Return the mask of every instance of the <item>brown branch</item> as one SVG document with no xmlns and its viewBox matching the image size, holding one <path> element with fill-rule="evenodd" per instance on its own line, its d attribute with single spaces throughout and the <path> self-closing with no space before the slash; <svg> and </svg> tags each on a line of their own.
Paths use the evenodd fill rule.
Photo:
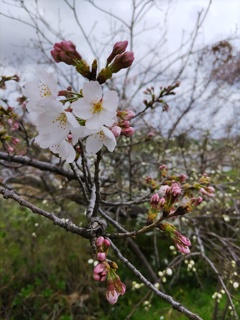
<svg viewBox="0 0 240 320">
<path fill-rule="evenodd" d="M 72 173 L 51 163 L 45 162 L 30 158 L 31 157 L 25 156 L 11 155 L 7 153 L 3 152 L 0 152 L 0 160 L 4 160 L 8 162 L 11 162 L 25 165 L 37 168 L 38 169 L 43 171 L 47 171 L 55 173 L 65 177 L 69 179 L 70 180 L 77 180 L 77 177 Z"/>
<path fill-rule="evenodd" d="M 93 236 L 94 231 L 90 229 L 79 227 L 73 223 L 68 219 L 61 219 L 57 217 L 54 213 L 51 213 L 39 208 L 20 197 L 13 191 L 11 190 L 0 188 L 0 192 L 3 196 L 3 198 L 8 199 L 10 198 L 19 203 L 20 205 L 30 209 L 32 212 L 45 217 L 46 218 L 50 220 L 56 225 L 72 233 L 77 234 L 87 239 L 91 239 Z"/>
<path fill-rule="evenodd" d="M 185 314 L 189 319 L 198 320 L 204 320 L 196 314 L 193 313 L 178 302 L 176 301 L 170 296 L 160 291 L 150 282 L 142 275 L 140 271 L 125 258 L 111 240 L 110 239 L 112 249 L 113 249 L 118 257 L 135 275 L 149 288 L 158 296 L 171 305 L 173 309 L 175 309 L 181 313 Z"/>
</svg>

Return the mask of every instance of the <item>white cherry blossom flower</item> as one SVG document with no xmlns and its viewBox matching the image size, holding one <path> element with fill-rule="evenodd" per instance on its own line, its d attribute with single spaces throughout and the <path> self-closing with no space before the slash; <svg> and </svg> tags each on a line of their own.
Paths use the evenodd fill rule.
<svg viewBox="0 0 240 320">
<path fill-rule="evenodd" d="M 57 144 L 50 146 L 50 150 L 54 153 L 55 153 L 59 154 L 59 158 L 60 156 L 62 160 L 66 160 L 67 163 L 71 163 L 75 160 L 76 154 L 76 152 L 73 146 L 70 141 L 64 140 Z"/>
<path fill-rule="evenodd" d="M 25 96 L 29 98 L 30 101 L 27 104 L 27 109 L 30 113 L 30 119 L 33 123 L 34 122 L 38 115 L 44 111 L 45 107 L 48 103 L 48 102 L 52 100 L 56 100 L 58 96 L 58 90 L 57 83 L 53 77 L 53 75 L 46 72 L 42 70 L 42 71 L 39 72 L 39 81 L 30 82 L 24 85 L 23 92 Z"/>
<path fill-rule="evenodd" d="M 89 129 L 94 130 L 98 130 L 104 125 L 109 126 L 113 125 L 119 100 L 117 93 L 114 91 L 109 91 L 103 94 L 101 85 L 96 81 L 91 81 L 84 84 L 82 91 L 83 94 L 83 98 L 81 98 L 77 101 L 73 102 L 71 106 L 74 114 L 78 117 L 82 119 L 86 120 L 85 126 Z"/>
<path fill-rule="evenodd" d="M 48 102 L 47 106 L 45 107 L 45 111 L 43 112 L 36 118 L 35 123 L 39 132 L 39 136 L 36 137 L 35 140 L 39 145 L 39 146 L 43 148 L 47 148 L 55 144 L 59 143 L 67 137 L 70 131 L 77 128 L 81 131 L 80 125 L 72 113 L 64 110 L 64 106 L 58 101 L 53 100 Z"/>
<path fill-rule="evenodd" d="M 112 152 L 116 146 L 116 141 L 115 137 L 111 131 L 107 128 L 103 126 L 100 131 L 90 134 L 86 141 L 86 149 L 87 153 L 96 153 L 105 145 L 110 152 Z"/>
</svg>

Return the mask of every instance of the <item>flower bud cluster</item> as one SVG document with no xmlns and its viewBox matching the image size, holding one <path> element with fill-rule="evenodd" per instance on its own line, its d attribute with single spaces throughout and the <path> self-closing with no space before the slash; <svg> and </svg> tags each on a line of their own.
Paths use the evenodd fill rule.
<svg viewBox="0 0 240 320">
<path fill-rule="evenodd" d="M 194 208 L 198 206 L 202 203 L 203 199 L 202 195 L 213 197 L 215 189 L 209 185 L 210 181 L 209 177 L 205 174 L 200 178 L 198 182 L 191 185 L 186 182 L 188 177 L 184 174 L 170 176 L 168 173 L 168 169 L 166 165 L 162 165 L 159 167 L 163 182 L 159 189 L 157 182 L 149 177 L 147 178 L 147 182 L 151 189 L 154 189 L 154 193 L 150 200 L 150 206 L 148 222 L 152 223 L 159 213 L 162 212 L 162 217 L 167 218 L 185 215 L 186 213 L 190 213 Z"/>
<path fill-rule="evenodd" d="M 119 98 L 117 92 L 112 90 L 103 93 L 101 84 L 112 77 L 113 73 L 120 69 L 129 67 L 133 61 L 133 54 L 125 51 L 127 45 L 127 41 L 117 43 L 114 47 L 111 55 L 108 59 L 109 65 L 97 75 L 97 70 L 98 64 L 96 59 L 92 62 L 91 69 L 78 52 L 75 45 L 70 41 L 63 41 L 60 43 L 56 43 L 51 53 L 52 57 L 57 63 L 62 62 L 76 67 L 77 72 L 90 81 L 83 84 L 83 88 L 76 92 L 69 88 L 59 91 L 57 83 L 51 74 L 48 74 L 42 70 L 39 74 L 39 81 L 27 83 L 24 88 L 24 94 L 29 100 L 26 107 L 30 114 L 31 122 L 37 127 L 38 135 L 34 140 L 41 148 L 48 148 L 56 155 L 68 163 L 74 162 L 78 157 L 77 153 L 79 149 L 77 145 L 80 139 L 86 139 L 86 153 L 95 154 L 104 146 L 112 153 L 116 146 L 116 137 L 123 135 L 127 137 L 132 136 L 134 131 L 129 122 L 135 115 L 131 110 L 118 111 Z"/>
<path fill-rule="evenodd" d="M 17 120 L 17 115 L 12 111 L 14 110 L 10 107 L 4 108 L 0 104 L 0 146 L 2 145 L 5 150 L 9 153 L 11 153 L 15 152 L 16 148 L 16 147 L 20 141 L 17 137 L 13 136 L 14 132 L 18 130 L 19 128 L 19 123 Z"/>
<path fill-rule="evenodd" d="M 160 225 L 159 223 L 159 228 L 163 231 L 167 232 L 170 236 L 173 241 L 176 248 L 180 253 L 186 254 L 190 253 L 190 249 L 191 243 L 189 239 L 176 230 L 176 227 L 171 224 L 167 223 L 161 223 Z"/>
<path fill-rule="evenodd" d="M 82 59 L 81 55 L 77 52 L 76 47 L 71 41 L 63 41 L 60 43 L 56 43 L 54 44 L 54 48 L 55 49 L 51 50 L 51 54 L 56 63 L 63 62 L 69 65 L 74 65 L 75 67 L 78 63 L 78 61 Z"/>
<path fill-rule="evenodd" d="M 117 113 L 117 115 L 119 119 L 118 123 L 116 123 L 112 126 L 111 130 L 114 135 L 116 138 L 120 136 L 121 135 L 128 137 L 132 136 L 134 133 L 134 128 L 130 126 L 130 124 L 129 120 L 133 119 L 135 117 L 135 113 L 131 110 L 126 110 L 122 111 L 118 110 Z"/>
<path fill-rule="evenodd" d="M 131 66 L 134 60 L 134 56 L 133 52 L 125 52 L 126 49 L 128 44 L 128 41 L 120 41 L 122 42 L 117 42 L 114 46 L 112 51 L 108 58 L 107 57 L 106 67 L 102 69 L 99 73 L 97 77 L 97 81 L 101 84 L 105 82 L 112 77 L 112 74 L 118 72 L 122 69 L 127 68 Z"/>
<path fill-rule="evenodd" d="M 118 267 L 116 263 L 107 259 L 107 255 L 109 247 L 110 247 L 110 243 L 108 239 L 103 239 L 105 238 L 101 236 L 96 239 L 97 255 L 98 264 L 95 266 L 94 271 L 93 278 L 98 281 L 103 281 L 107 280 L 107 285 L 106 298 L 110 304 L 114 304 L 117 302 L 119 295 L 123 295 L 126 290 L 126 286 L 121 282 L 119 277 L 116 273 L 116 270 Z"/>
<path fill-rule="evenodd" d="M 167 112 L 169 110 L 169 106 L 168 105 L 163 99 L 165 96 L 174 95 L 175 95 L 175 92 L 173 90 L 178 87 L 179 87 L 180 83 L 178 82 L 177 81 L 174 85 L 166 87 L 160 87 L 160 93 L 158 94 L 155 93 L 154 87 L 147 88 L 143 93 L 151 97 L 150 98 L 149 100 L 146 99 L 143 101 L 146 107 L 146 109 L 150 108 L 152 109 L 159 105 L 160 103 L 162 106 L 162 110 L 163 112 Z"/>
</svg>

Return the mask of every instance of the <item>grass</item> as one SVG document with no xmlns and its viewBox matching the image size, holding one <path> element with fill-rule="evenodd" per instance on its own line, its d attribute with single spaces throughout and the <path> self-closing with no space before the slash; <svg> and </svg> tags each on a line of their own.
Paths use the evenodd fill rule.
<svg viewBox="0 0 240 320">
<path fill-rule="evenodd" d="M 105 284 L 97 283 L 92 279 L 93 265 L 89 264 L 88 260 L 93 257 L 88 241 L 58 228 L 45 219 L 33 214 L 26 209 L 6 201 L 0 201 L 2 207 L 0 226 L 0 250 L 1 254 L 0 265 L 0 319 L 19 320 L 92 320 L 96 319 L 107 320 L 129 319 L 134 320 L 153 320 L 157 319 L 172 320 L 188 319 L 143 287 L 138 290 L 131 291 L 131 281 L 136 280 L 130 271 L 119 264 L 119 274 L 122 280 L 127 286 L 127 293 L 119 298 L 119 302 L 113 306 L 108 304 L 105 298 Z M 200 315 L 204 320 L 211 319 L 214 307 L 214 301 L 211 296 L 216 290 L 216 283 L 213 278 L 202 280 L 202 287 L 196 281 L 196 277 L 189 275 L 185 270 L 172 286 L 165 284 L 165 290 L 177 300 L 194 312 Z M 226 301 L 224 296 L 219 306 L 223 309 Z M 238 302 L 238 310 L 240 313 L 240 307 Z M 145 301 L 150 301 L 147 306 Z M 140 242 L 144 243 L 141 237 Z M 148 244 L 146 243 L 145 253 Z M 203 274 L 202 279 L 204 279 L 204 269 Z"/>
</svg>

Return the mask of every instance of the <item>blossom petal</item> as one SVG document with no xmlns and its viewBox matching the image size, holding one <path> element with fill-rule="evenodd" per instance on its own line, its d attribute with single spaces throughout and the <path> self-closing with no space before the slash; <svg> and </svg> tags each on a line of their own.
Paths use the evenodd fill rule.
<svg viewBox="0 0 240 320">
<path fill-rule="evenodd" d="M 100 84 L 96 81 L 92 81 L 85 83 L 83 87 L 83 96 L 90 101 L 94 100 L 96 101 L 100 101 L 102 98 L 102 88 Z"/>
<path fill-rule="evenodd" d="M 96 130 L 100 129 L 103 125 L 102 121 L 100 119 L 100 115 L 101 114 L 97 113 L 92 116 L 92 117 L 85 121 L 87 122 L 85 124 L 86 128 L 87 128 L 91 130 Z"/>
<path fill-rule="evenodd" d="M 118 107 L 119 99 L 117 92 L 116 92 L 112 90 L 111 91 L 107 91 L 104 95 L 103 100 L 103 106 L 106 110 L 111 112 L 116 111 L 117 107 Z"/>
<path fill-rule="evenodd" d="M 80 126 L 80 125 L 73 114 L 70 112 L 65 112 L 68 122 L 73 128 L 79 128 Z"/>
<path fill-rule="evenodd" d="M 60 143 L 59 156 L 63 159 L 61 160 L 66 160 L 66 162 L 71 163 L 75 160 L 76 154 L 76 153 L 73 147 L 70 143 L 65 140 L 64 140 Z"/>
<path fill-rule="evenodd" d="M 110 152 L 114 152 L 112 151 L 114 150 L 116 146 L 116 141 L 114 137 L 114 140 L 106 138 L 104 142 L 104 144 Z"/>
<path fill-rule="evenodd" d="M 84 98 L 82 98 L 77 101 L 73 102 L 71 106 L 72 109 L 74 114 L 78 117 L 85 120 L 91 117 L 92 116 L 91 107 L 91 102 Z"/>
<path fill-rule="evenodd" d="M 111 290 L 113 291 L 107 291 L 106 293 L 106 297 L 109 303 L 111 304 L 115 304 L 117 302 L 119 295 L 119 293 L 115 290 Z"/>
<path fill-rule="evenodd" d="M 89 153 L 96 153 L 101 149 L 103 145 L 103 141 L 100 139 L 98 134 L 93 134 L 88 137 L 86 141 L 86 152 Z"/>
<path fill-rule="evenodd" d="M 112 126 L 115 121 L 116 116 L 116 112 L 109 112 L 103 111 L 99 113 L 99 120 L 101 124 L 102 122 L 102 125 L 111 126 Z"/>
</svg>

